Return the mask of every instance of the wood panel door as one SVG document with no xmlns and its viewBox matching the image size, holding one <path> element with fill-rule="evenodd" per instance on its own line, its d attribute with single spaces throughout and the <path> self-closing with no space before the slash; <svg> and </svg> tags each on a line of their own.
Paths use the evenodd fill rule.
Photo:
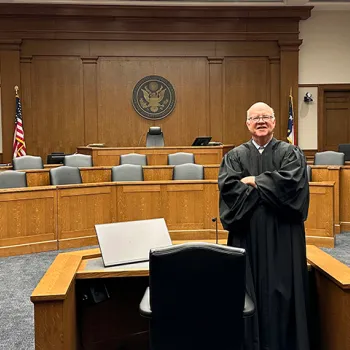
<svg viewBox="0 0 350 350">
<path fill-rule="evenodd" d="M 331 150 L 338 151 L 338 145 L 344 143 L 350 143 L 350 90 L 346 91 L 325 91 L 324 96 L 324 137 L 323 150 Z"/>
</svg>

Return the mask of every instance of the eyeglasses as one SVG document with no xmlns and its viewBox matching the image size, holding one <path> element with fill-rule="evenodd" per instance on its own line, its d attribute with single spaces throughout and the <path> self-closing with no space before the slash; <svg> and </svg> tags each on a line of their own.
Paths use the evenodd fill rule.
<svg viewBox="0 0 350 350">
<path fill-rule="evenodd" d="M 270 120 L 275 117 L 268 115 L 261 115 L 263 116 L 259 116 L 248 118 L 248 120 L 254 121 L 252 122 L 256 123 L 260 121 L 260 119 L 264 122 L 266 122 Z"/>
</svg>

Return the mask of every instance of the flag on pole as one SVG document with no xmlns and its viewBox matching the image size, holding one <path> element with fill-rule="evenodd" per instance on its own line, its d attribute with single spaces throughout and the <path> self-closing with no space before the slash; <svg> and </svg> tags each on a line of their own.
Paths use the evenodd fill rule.
<svg viewBox="0 0 350 350">
<path fill-rule="evenodd" d="M 26 146 L 25 144 L 24 133 L 22 115 L 22 110 L 20 98 L 18 94 L 18 90 L 19 90 L 18 86 L 15 86 L 16 98 L 16 105 L 15 126 L 14 132 L 13 147 L 13 158 L 21 157 L 26 155 Z"/>
<path fill-rule="evenodd" d="M 294 114 L 293 103 L 292 90 L 290 91 L 289 100 L 289 114 L 288 123 L 287 138 L 288 142 L 294 145 L 295 145 L 295 139 L 294 120 Z"/>
</svg>

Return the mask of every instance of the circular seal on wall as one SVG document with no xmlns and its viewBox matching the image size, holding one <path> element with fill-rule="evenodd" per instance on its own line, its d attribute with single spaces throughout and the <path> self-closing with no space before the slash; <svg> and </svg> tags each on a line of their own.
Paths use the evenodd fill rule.
<svg viewBox="0 0 350 350">
<path fill-rule="evenodd" d="M 162 77 L 153 75 L 142 78 L 135 86 L 133 90 L 132 103 L 135 110 L 141 117 L 151 120 L 157 120 L 162 119 L 169 115 L 174 110 L 175 104 L 175 90 L 169 81 Z"/>
</svg>

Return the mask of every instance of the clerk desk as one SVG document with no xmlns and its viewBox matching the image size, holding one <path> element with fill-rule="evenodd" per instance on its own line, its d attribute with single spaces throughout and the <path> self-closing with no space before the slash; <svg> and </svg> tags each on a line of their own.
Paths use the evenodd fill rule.
<svg viewBox="0 0 350 350">
<path fill-rule="evenodd" d="M 96 350 L 101 349 L 146 350 L 148 341 L 148 322 L 138 314 L 138 307 L 148 282 L 148 268 L 131 266 L 104 269 L 101 262 L 99 249 L 59 254 L 33 292 L 31 298 L 34 305 L 35 339 L 36 349 L 54 350 L 66 350 L 83 349 Z M 350 303 L 350 268 L 346 266 L 314 246 L 307 246 L 307 257 L 310 267 L 310 298 L 313 303 L 311 322 L 317 339 L 313 338 L 314 347 L 310 350 L 341 350 L 350 349 L 350 338 L 348 334 L 350 327 L 349 307 Z M 89 287 L 104 284 L 112 298 L 97 304 L 89 304 L 81 300 Z M 174 244 L 183 242 L 175 239 Z"/>
<path fill-rule="evenodd" d="M 78 147 L 76 152 L 83 154 L 91 155 L 94 166 L 110 166 L 119 165 L 120 161 L 120 154 L 137 153 L 147 155 L 148 165 L 167 165 L 167 155 L 179 152 L 184 152 L 193 153 L 195 157 L 195 162 L 198 164 L 220 164 L 223 157 L 226 153 L 234 147 L 233 145 L 222 145 L 220 146 L 182 146 L 160 147 L 102 147 L 104 148 L 96 147 Z"/>
</svg>

